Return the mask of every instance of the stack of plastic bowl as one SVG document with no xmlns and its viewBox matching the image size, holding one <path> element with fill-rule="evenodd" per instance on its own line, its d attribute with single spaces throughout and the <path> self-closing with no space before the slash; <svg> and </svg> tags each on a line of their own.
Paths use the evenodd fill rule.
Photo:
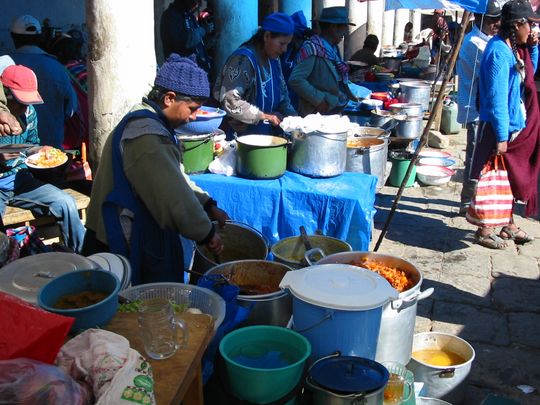
<svg viewBox="0 0 540 405">
<path fill-rule="evenodd" d="M 417 178 L 423 185 L 443 185 L 449 182 L 455 173 L 454 167 L 456 162 L 449 153 L 434 151 L 425 151 L 420 154 L 417 164 L 416 175 L 417 173 Z"/>
</svg>

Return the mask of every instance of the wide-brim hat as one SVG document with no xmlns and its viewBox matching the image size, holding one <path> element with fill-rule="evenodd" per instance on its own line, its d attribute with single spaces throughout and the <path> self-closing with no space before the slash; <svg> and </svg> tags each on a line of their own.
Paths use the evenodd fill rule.
<svg viewBox="0 0 540 405">
<path fill-rule="evenodd" d="M 348 10 L 345 6 L 337 6 L 335 7 L 331 7 L 323 8 L 319 17 L 316 21 L 321 22 L 337 24 L 343 24 L 355 26 L 356 24 L 352 23 L 349 19 Z"/>
<path fill-rule="evenodd" d="M 533 10 L 530 2 L 526 0 L 510 0 L 502 6 L 501 17 L 502 21 L 515 21 L 519 20 L 524 19 L 535 22 L 540 22 L 540 15 L 536 14 Z"/>
<path fill-rule="evenodd" d="M 496 18 L 501 16 L 501 4 L 499 0 L 489 0 L 488 2 L 486 11 L 484 15 L 488 17 Z"/>
</svg>

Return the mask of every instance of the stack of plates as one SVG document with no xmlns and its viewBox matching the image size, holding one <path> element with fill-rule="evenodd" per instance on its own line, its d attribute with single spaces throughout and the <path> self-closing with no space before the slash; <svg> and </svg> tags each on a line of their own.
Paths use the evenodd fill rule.
<svg viewBox="0 0 540 405">
<path fill-rule="evenodd" d="M 120 289 L 121 290 L 128 288 L 131 282 L 131 268 L 128 260 L 122 255 L 105 252 L 101 253 L 97 253 L 93 255 L 86 257 L 101 268 L 113 272 L 117 276 L 120 281 L 121 286 Z"/>
</svg>

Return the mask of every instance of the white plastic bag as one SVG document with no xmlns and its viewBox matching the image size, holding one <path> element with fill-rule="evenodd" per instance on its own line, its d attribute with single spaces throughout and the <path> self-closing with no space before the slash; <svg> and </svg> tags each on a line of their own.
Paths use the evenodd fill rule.
<svg viewBox="0 0 540 405">
<path fill-rule="evenodd" d="M 236 174 L 235 165 L 236 167 L 236 150 L 237 146 L 236 141 L 232 141 L 227 143 L 223 146 L 223 152 L 220 156 L 215 158 L 210 164 L 208 168 L 210 172 L 216 174 L 220 174 L 228 176 L 232 176 Z"/>
<path fill-rule="evenodd" d="M 64 344 L 57 358 L 57 365 L 77 380 L 82 380 L 91 385 L 96 399 L 96 405 L 133 405 L 134 402 L 149 405 L 156 405 L 153 388 L 154 382 L 150 365 L 136 350 L 130 348 L 128 340 L 120 335 L 107 331 L 98 329 L 89 329 Z"/>
</svg>

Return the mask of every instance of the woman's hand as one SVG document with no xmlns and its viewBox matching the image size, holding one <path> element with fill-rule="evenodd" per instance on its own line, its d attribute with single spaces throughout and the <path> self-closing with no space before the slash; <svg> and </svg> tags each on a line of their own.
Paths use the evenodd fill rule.
<svg viewBox="0 0 540 405">
<path fill-rule="evenodd" d="M 221 238 L 219 234 L 216 232 L 212 238 L 206 245 L 209 250 L 214 254 L 220 254 L 223 250 L 224 246 Z"/>
<path fill-rule="evenodd" d="M 316 112 L 323 114 L 327 113 L 328 112 L 330 108 L 326 100 L 324 100 L 317 106 L 316 107 Z"/>
<path fill-rule="evenodd" d="M 209 208 L 207 213 L 208 213 L 209 218 L 213 221 L 217 221 L 219 225 L 220 228 L 223 228 L 228 220 L 230 219 L 227 213 L 223 210 L 214 205 Z"/>
<path fill-rule="evenodd" d="M 278 126 L 281 122 L 281 120 L 278 115 L 273 114 L 269 114 L 263 113 L 261 119 L 267 121 L 272 125 L 274 126 Z"/>
<path fill-rule="evenodd" d="M 496 151 L 497 155 L 501 155 L 507 152 L 507 145 L 508 145 L 507 141 L 503 141 L 505 142 L 498 142 L 497 144 Z"/>
</svg>

